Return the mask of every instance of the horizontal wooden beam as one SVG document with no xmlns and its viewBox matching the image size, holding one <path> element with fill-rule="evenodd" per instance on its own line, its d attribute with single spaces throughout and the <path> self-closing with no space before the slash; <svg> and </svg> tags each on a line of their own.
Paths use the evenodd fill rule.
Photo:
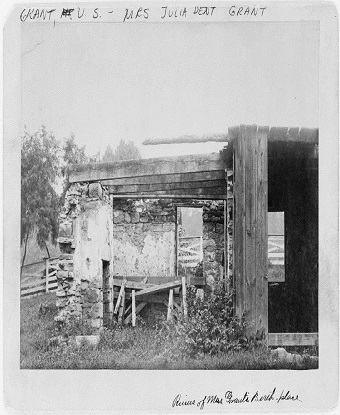
<svg viewBox="0 0 340 415">
<path fill-rule="evenodd" d="M 173 144 L 192 143 L 220 142 L 228 142 L 229 138 L 230 138 L 227 133 L 217 133 L 208 135 L 207 134 L 201 135 L 184 135 L 174 138 L 161 138 L 147 139 L 141 144 L 146 145 Z"/>
<path fill-rule="evenodd" d="M 138 289 L 140 290 L 148 288 L 154 286 L 154 284 L 147 284 L 139 282 L 130 281 L 126 280 L 125 283 L 125 288 L 130 289 Z M 113 279 L 112 285 L 121 287 L 124 282 L 124 280 L 118 279 Z"/>
<path fill-rule="evenodd" d="M 160 292 L 173 288 L 180 287 L 182 284 L 182 282 L 178 280 L 172 282 L 156 285 L 153 287 L 148 288 L 140 291 L 136 293 L 136 298 L 139 297 L 146 295 L 154 294 Z"/>
<path fill-rule="evenodd" d="M 144 193 L 120 194 L 112 194 L 112 198 L 123 199 L 134 199 L 138 198 L 153 199 L 191 199 L 196 200 L 194 199 L 201 200 L 225 200 L 229 197 L 225 194 L 204 194 L 186 193 L 180 194 L 172 192 L 173 193 L 160 192 L 154 193 L 142 192 Z"/>
<path fill-rule="evenodd" d="M 220 180 L 225 180 L 225 170 L 215 170 L 213 171 L 208 171 L 188 173 L 168 174 L 157 175 L 147 176 L 143 176 L 123 178 L 116 178 L 105 180 L 100 180 L 103 185 L 121 186 L 134 185 L 166 184 L 169 184 L 177 182 L 196 182 Z"/>
<path fill-rule="evenodd" d="M 113 179 L 114 178 L 121 178 L 169 174 L 188 173 L 207 171 L 224 170 L 225 168 L 224 162 L 220 159 L 220 155 L 216 153 L 201 155 L 193 155 L 173 157 L 144 159 L 117 162 L 113 163 L 95 163 L 75 165 L 70 166 L 69 171 L 69 179 L 70 183 L 77 182 L 86 182 Z"/>
<path fill-rule="evenodd" d="M 110 192 L 115 194 L 126 193 L 133 193 L 148 192 L 176 190 L 195 189 L 207 189 L 216 188 L 220 189 L 219 193 L 225 193 L 227 189 L 226 186 L 226 181 L 222 179 L 223 180 L 210 180 L 204 181 L 182 182 L 162 183 L 134 185 L 115 185 L 109 186 Z"/>
<path fill-rule="evenodd" d="M 152 285 L 155 284 L 160 284 L 174 281 L 174 276 L 148 276 L 147 279 L 147 283 Z M 115 281 L 121 281 L 125 280 L 128 282 L 138 282 L 143 283 L 146 277 L 144 276 L 120 276 L 114 275 L 113 277 Z M 121 285 L 121 284 L 122 283 L 118 284 Z"/>
<path fill-rule="evenodd" d="M 173 138 L 157 138 L 145 140 L 142 144 L 146 145 L 179 144 L 184 143 L 194 143 L 217 142 L 223 142 L 227 143 L 236 138 L 240 130 L 240 126 L 236 126 L 228 128 L 228 133 L 219 133 L 199 135 L 184 135 Z M 258 129 L 266 129 L 269 131 L 268 140 L 269 142 L 274 141 L 294 141 L 303 142 L 318 143 L 318 129 L 316 128 L 283 127 L 265 127 L 259 126 Z"/>
<path fill-rule="evenodd" d="M 315 346 L 318 341 L 318 333 L 268 333 L 268 346 Z"/>
</svg>

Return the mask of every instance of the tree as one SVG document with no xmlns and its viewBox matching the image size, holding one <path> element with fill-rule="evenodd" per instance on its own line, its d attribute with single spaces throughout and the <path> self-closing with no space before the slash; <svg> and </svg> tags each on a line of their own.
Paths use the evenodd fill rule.
<svg viewBox="0 0 340 415">
<path fill-rule="evenodd" d="M 134 143 L 134 142 L 130 141 L 126 143 L 124 140 L 121 140 L 115 151 L 114 156 L 114 161 L 132 160 L 141 158 L 141 156 L 140 152 L 138 148 Z"/>
<path fill-rule="evenodd" d="M 58 231 L 58 220 L 59 198 L 54 188 L 59 172 L 59 165 L 58 154 L 59 146 L 57 141 L 52 133 L 47 132 L 46 128 L 43 125 L 40 130 L 32 135 L 25 131 L 21 143 L 21 244 L 24 243 L 24 252 L 21 267 L 21 274 L 25 260 L 28 240 L 30 235 L 36 230 L 36 241 L 41 249 L 47 248 L 46 242 L 51 238 L 52 243 L 56 244 L 56 239 Z"/>
<path fill-rule="evenodd" d="M 82 164 L 91 162 L 85 153 L 85 146 L 81 147 L 78 146 L 75 141 L 75 137 L 73 133 L 71 133 L 71 136 L 64 141 L 63 152 L 63 165 L 61 169 L 62 176 L 64 177 L 63 190 L 60 199 L 60 204 L 63 205 L 65 197 L 66 192 L 69 186 L 69 178 L 68 169 L 69 165 L 74 164 Z"/>
<path fill-rule="evenodd" d="M 114 162 L 115 160 L 115 156 L 113 151 L 110 145 L 109 144 L 106 148 L 104 155 L 102 159 L 102 162 Z"/>
</svg>

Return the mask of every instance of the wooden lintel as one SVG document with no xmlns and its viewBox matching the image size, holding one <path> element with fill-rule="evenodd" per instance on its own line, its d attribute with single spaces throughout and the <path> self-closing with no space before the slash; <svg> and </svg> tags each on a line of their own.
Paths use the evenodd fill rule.
<svg viewBox="0 0 340 415">
<path fill-rule="evenodd" d="M 216 133 L 208 135 L 206 134 L 198 136 L 199 135 L 184 135 L 174 138 L 161 138 L 147 139 L 143 141 L 143 145 L 177 144 L 188 143 L 195 143 L 218 142 L 228 142 L 229 138 L 228 133 Z"/>
<path fill-rule="evenodd" d="M 141 176 L 147 176 L 167 174 L 172 174 L 219 170 L 224 170 L 225 166 L 218 153 L 213 153 L 202 155 L 193 155 L 173 157 L 155 158 L 105 163 L 94 163 L 74 165 L 70 166 L 69 171 L 69 179 L 70 183 L 79 182 L 87 182 L 111 179 L 114 178 L 123 178 Z"/>
<path fill-rule="evenodd" d="M 149 176 L 137 176 L 125 178 L 114 178 L 100 181 L 104 185 L 115 185 L 119 186 L 134 185 L 143 185 L 168 184 L 180 182 L 182 183 L 189 182 L 217 180 L 225 180 L 225 169 L 222 170 L 204 171 L 188 173 L 166 174 L 155 175 Z"/>
<path fill-rule="evenodd" d="M 218 180 L 207 180 L 187 182 L 178 181 L 180 182 L 162 183 L 149 184 L 119 185 L 109 185 L 110 192 L 114 194 L 127 193 L 152 192 L 159 191 L 179 191 L 187 189 L 207 189 L 207 193 L 212 188 L 216 189 L 216 188 L 220 189 L 219 193 L 225 193 L 227 189 L 225 179 L 220 179 Z M 108 183 L 102 182 L 105 186 Z"/>
<path fill-rule="evenodd" d="M 171 193 L 159 192 L 155 193 L 141 192 L 143 193 L 119 194 L 111 194 L 113 198 L 124 199 L 122 198 L 129 199 L 139 198 L 156 199 L 189 199 L 218 200 L 223 200 L 227 199 L 227 194 L 206 194 L 184 193 Z"/>
<path fill-rule="evenodd" d="M 268 346 L 315 346 L 318 342 L 318 333 L 268 333 Z"/>
<path fill-rule="evenodd" d="M 136 298 L 141 296 L 146 295 L 152 294 L 171 289 L 178 287 L 179 287 L 182 285 L 181 281 L 177 280 L 178 281 L 175 281 L 163 284 L 156 285 L 153 287 L 148 288 L 140 291 L 136 293 Z"/>
</svg>

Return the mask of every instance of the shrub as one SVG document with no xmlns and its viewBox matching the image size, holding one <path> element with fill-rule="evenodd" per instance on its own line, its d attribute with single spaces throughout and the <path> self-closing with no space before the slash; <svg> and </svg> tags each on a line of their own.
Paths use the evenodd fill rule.
<svg viewBox="0 0 340 415">
<path fill-rule="evenodd" d="M 182 313 L 174 313 L 174 319 L 171 321 L 163 321 L 158 337 L 159 345 L 167 344 L 165 353 L 191 356 L 199 354 L 209 354 L 213 355 L 222 352 L 227 352 L 232 350 L 249 349 L 253 348 L 255 345 L 254 341 L 246 337 L 246 330 L 248 326 L 244 318 L 238 318 L 233 315 L 233 292 L 226 292 L 222 283 L 217 283 L 213 291 L 206 294 L 204 300 L 196 295 L 197 291 L 196 287 L 188 287 L 187 294 L 188 315 L 186 319 Z"/>
</svg>

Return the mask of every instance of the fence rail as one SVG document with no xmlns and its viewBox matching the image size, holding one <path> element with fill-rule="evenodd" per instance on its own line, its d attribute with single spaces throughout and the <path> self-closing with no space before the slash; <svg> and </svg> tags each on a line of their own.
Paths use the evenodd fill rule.
<svg viewBox="0 0 340 415">
<path fill-rule="evenodd" d="M 57 275 L 56 277 L 58 266 L 58 257 L 54 258 L 49 258 L 45 260 L 45 275 L 41 281 L 36 281 L 32 283 L 28 282 L 21 285 L 21 298 L 29 298 L 38 295 L 40 295 L 46 292 L 52 292 L 57 290 Z"/>
</svg>

